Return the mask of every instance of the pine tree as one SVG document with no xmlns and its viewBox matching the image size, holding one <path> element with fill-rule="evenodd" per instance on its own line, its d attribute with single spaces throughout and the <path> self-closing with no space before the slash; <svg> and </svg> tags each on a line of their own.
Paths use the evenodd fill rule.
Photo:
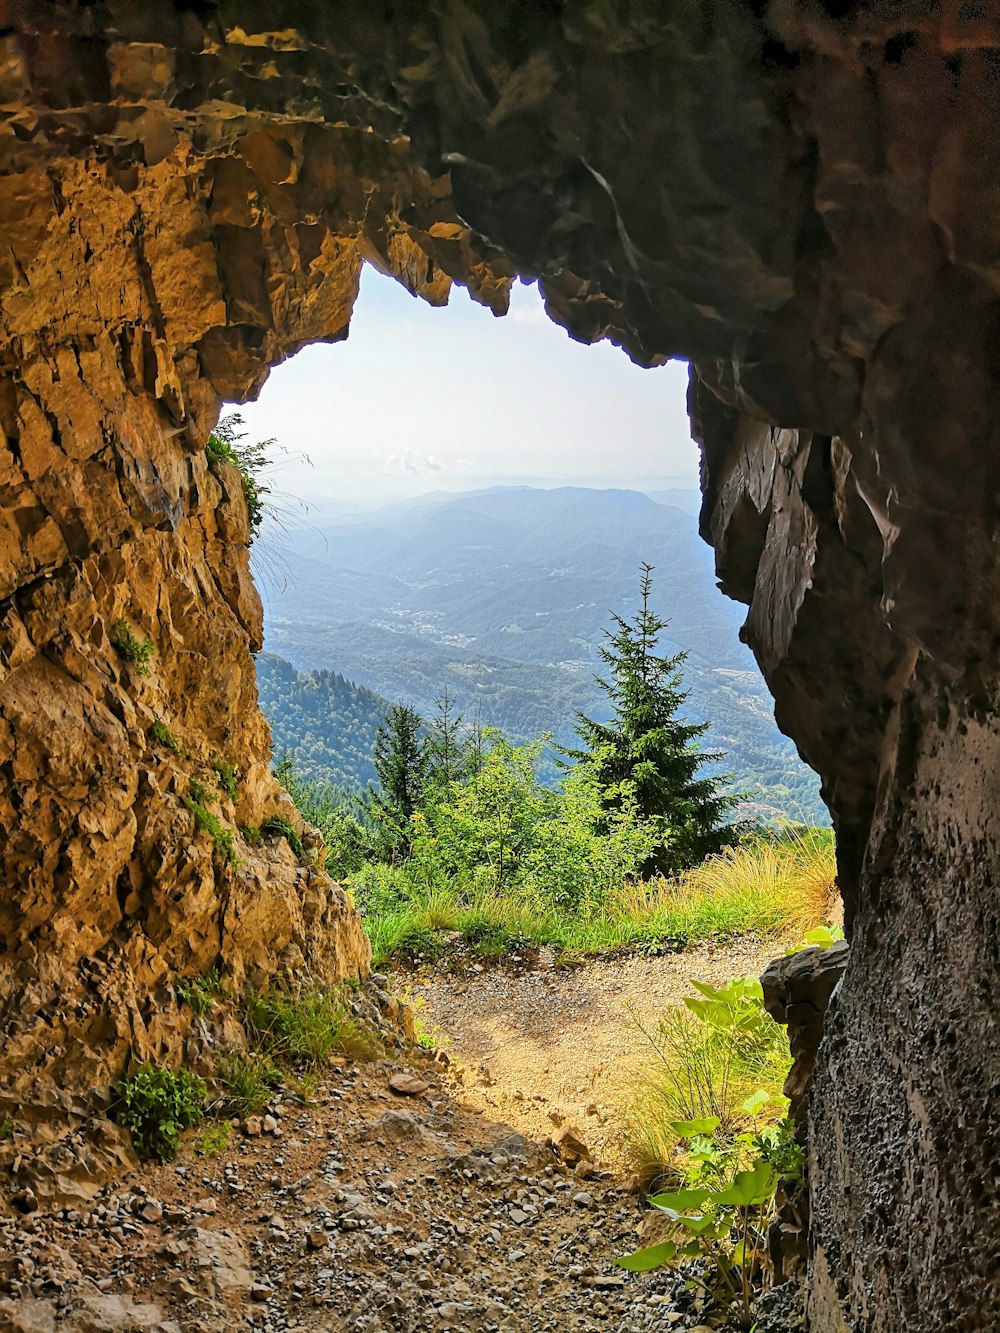
<svg viewBox="0 0 1000 1333">
<path fill-rule="evenodd" d="M 422 720 L 415 710 L 402 704 L 392 705 L 376 733 L 372 757 L 378 780 L 378 789 L 371 789 L 369 797 L 369 811 L 379 827 L 388 853 L 393 860 L 410 852 L 411 818 L 420 805 L 426 783 L 428 762 L 426 741 L 422 734 Z"/>
<path fill-rule="evenodd" d="M 428 771 L 427 776 L 428 782 L 439 788 L 446 788 L 453 782 L 460 781 L 465 771 L 465 742 L 462 736 L 463 718 L 455 715 L 446 687 L 442 697 L 435 699 L 437 713 L 430 723 L 427 744 Z"/>
<path fill-rule="evenodd" d="M 655 654 L 659 638 L 667 624 L 650 607 L 653 566 L 641 565 L 641 608 L 630 621 L 612 613 L 615 627 L 604 631 L 607 642 L 598 649 L 608 677 L 596 679 L 612 703 L 612 719 L 603 724 L 578 713 L 576 730 L 586 748 L 565 752 L 572 758 L 591 766 L 609 808 L 618 808 L 621 802 L 620 783 L 632 783 L 640 816 L 662 820 L 665 837 L 641 868 L 645 878 L 654 873 L 673 873 L 696 863 L 734 841 L 740 829 L 723 821 L 740 799 L 724 789 L 730 776 L 698 776 L 703 765 L 721 756 L 703 751 L 697 743 L 710 724 L 687 723 L 677 714 L 688 696 L 682 685 L 682 669 L 687 653 L 666 657 Z"/>
</svg>

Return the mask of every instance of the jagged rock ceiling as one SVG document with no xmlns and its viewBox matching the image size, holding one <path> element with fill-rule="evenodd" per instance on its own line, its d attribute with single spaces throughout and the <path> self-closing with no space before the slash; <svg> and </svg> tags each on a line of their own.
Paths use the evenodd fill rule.
<svg viewBox="0 0 1000 1333">
<path fill-rule="evenodd" d="M 678 354 L 692 360 L 692 422 L 703 447 L 704 533 L 716 548 L 723 590 L 749 603 L 746 633 L 774 690 L 778 720 L 821 774 L 837 827 L 853 954 L 831 1012 L 811 1098 L 813 1327 L 983 1330 L 1000 1307 L 998 1238 L 981 1230 L 997 1203 L 995 989 L 1000 956 L 995 805 L 1000 783 L 997 551 L 1000 13 L 985 3 L 686 0 L 594 0 L 590 3 L 331 3 L 47 4 L 0 4 L 0 425 L 0 1013 L 0 1103 L 35 1108 L 36 1176 L 68 1194 L 102 1167 L 67 1147 L 127 1047 L 175 1055 L 185 1037 L 169 1007 L 170 979 L 219 955 L 238 975 L 285 974 L 307 964 L 333 977 L 365 966 L 357 922 L 322 877 L 252 848 L 233 872 L 192 831 L 184 784 L 223 750 L 244 774 L 233 822 L 255 822 L 276 804 L 249 657 L 261 634 L 237 487 L 202 451 L 220 399 L 254 393 L 271 365 L 307 341 L 346 336 L 361 262 L 374 262 L 434 303 L 458 280 L 500 314 L 512 275 L 540 277 L 549 313 L 582 342 L 608 337 L 644 365 Z M 114 649 L 114 627 L 123 616 L 155 641 L 155 669 L 140 678 Z M 187 757 L 155 753 L 148 727 L 162 718 L 182 737 Z"/>
</svg>

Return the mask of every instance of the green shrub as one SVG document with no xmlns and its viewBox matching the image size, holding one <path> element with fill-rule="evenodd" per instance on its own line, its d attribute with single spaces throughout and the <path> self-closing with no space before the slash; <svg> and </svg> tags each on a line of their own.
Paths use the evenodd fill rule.
<svg viewBox="0 0 1000 1333">
<path fill-rule="evenodd" d="M 218 1071 L 218 1078 L 224 1090 L 223 1109 L 225 1114 L 243 1117 L 257 1113 L 268 1103 L 276 1089 L 282 1087 L 283 1075 L 266 1056 L 258 1052 L 245 1055 L 233 1051 L 221 1064 Z"/>
<path fill-rule="evenodd" d="M 157 719 L 150 725 L 147 735 L 152 742 L 161 746 L 180 756 L 186 753 L 182 745 L 162 721 Z"/>
<path fill-rule="evenodd" d="M 261 833 L 265 835 L 279 836 L 284 837 L 297 857 L 302 859 L 304 850 L 301 839 L 292 825 L 282 816 L 276 814 L 268 817 L 261 825 Z"/>
<path fill-rule="evenodd" d="M 228 1121 L 221 1121 L 208 1126 L 200 1132 L 195 1142 L 195 1152 L 200 1156 L 205 1156 L 213 1158 L 225 1151 L 229 1146 L 232 1133 L 232 1127 Z"/>
<path fill-rule="evenodd" d="M 214 763 L 215 771 L 219 778 L 221 788 L 229 797 L 231 801 L 236 802 L 238 795 L 237 769 L 235 765 L 226 761 L 218 756 Z"/>
<path fill-rule="evenodd" d="M 234 412 L 221 419 L 206 442 L 206 456 L 211 464 L 228 463 L 239 469 L 243 494 L 247 509 L 250 543 L 258 536 L 265 512 L 265 498 L 273 489 L 259 479 L 271 463 L 268 454 L 275 441 L 269 440 L 246 444 L 239 443 L 245 438 L 246 432 L 239 429 L 243 423 L 242 417 Z"/>
<path fill-rule="evenodd" d="M 175 1157 L 178 1137 L 186 1129 L 198 1126 L 202 1122 L 206 1088 L 202 1079 L 184 1070 L 160 1069 L 146 1063 L 126 1077 L 118 1087 L 117 1121 L 131 1134 L 136 1150 L 142 1155 L 165 1162 Z"/>
<path fill-rule="evenodd" d="M 262 835 L 260 826 L 252 824 L 245 824 L 240 826 L 240 831 L 247 844 L 252 847 L 259 847 L 262 842 Z"/>
<path fill-rule="evenodd" d="M 12 1120 L 5 1119 L 0 1122 L 0 1143 L 7 1141 L 13 1136 L 14 1124 Z"/>
<path fill-rule="evenodd" d="M 189 793 L 192 799 L 202 806 L 217 803 L 218 793 L 200 781 L 192 778 L 189 784 Z"/>
<path fill-rule="evenodd" d="M 122 617 L 111 627 L 111 641 L 119 655 L 131 665 L 138 676 L 148 674 L 154 650 L 154 645 L 151 639 L 140 640 L 134 633 L 126 620 Z"/>
<path fill-rule="evenodd" d="M 194 818 L 197 831 L 206 833 L 212 838 L 215 845 L 228 864 L 235 867 L 239 864 L 235 846 L 234 831 L 225 827 L 217 817 L 209 812 L 193 794 L 184 799 L 184 804 Z M 203 793 L 204 791 L 200 784 L 191 783 L 192 794 L 197 786 Z"/>
<path fill-rule="evenodd" d="M 250 993 L 247 1002 L 247 1019 L 252 1034 L 259 1048 L 275 1058 L 308 1068 L 325 1063 L 331 1056 L 342 1055 L 352 1058 L 374 1058 L 381 1048 L 378 1038 L 351 1014 L 340 992 L 336 989 L 306 992 L 299 994 L 276 990 L 265 993 Z"/>
<path fill-rule="evenodd" d="M 649 1043 L 651 1055 L 638 1091 L 628 1135 L 633 1156 L 642 1172 L 653 1178 L 673 1171 L 677 1144 L 676 1123 L 715 1118 L 725 1134 L 735 1135 L 756 1122 L 762 1114 L 783 1115 L 787 1103 L 781 1091 L 791 1063 L 786 1030 L 765 1012 L 759 980 L 753 976 L 733 980 L 724 988 L 694 981 L 698 995 L 686 997 L 682 1008 L 666 1010 L 654 1033 L 639 1025 Z M 752 1115 L 746 1110 L 750 1099 L 755 1099 Z"/>
</svg>

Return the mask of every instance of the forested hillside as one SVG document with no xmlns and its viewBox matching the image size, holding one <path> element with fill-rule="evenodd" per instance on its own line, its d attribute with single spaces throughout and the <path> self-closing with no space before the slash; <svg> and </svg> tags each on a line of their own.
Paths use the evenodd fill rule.
<svg viewBox="0 0 1000 1333">
<path fill-rule="evenodd" d="M 294 754 L 296 771 L 302 779 L 329 782 L 351 790 L 362 789 L 376 777 L 371 758 L 376 731 L 389 706 L 386 700 L 366 688 L 351 683 L 338 673 L 324 670 L 302 674 L 284 659 L 264 651 L 257 656 L 257 673 L 261 708 L 270 722 L 275 756 Z"/>
<path fill-rule="evenodd" d="M 638 492 L 514 487 L 467 494 L 427 496 L 289 535 L 282 556 L 288 572 L 288 586 L 272 594 L 267 616 L 267 646 L 303 671 L 337 672 L 392 701 L 409 702 L 426 715 L 445 688 L 464 717 L 500 727 L 516 742 L 549 732 L 561 743 L 573 743 L 576 711 L 598 716 L 604 701 L 594 680 L 599 642 L 612 612 L 631 607 L 640 562 L 655 565 L 655 609 L 670 622 L 662 640 L 665 652 L 687 651 L 688 717 L 712 722 L 705 744 L 725 751 L 725 766 L 763 812 L 826 822 L 816 779 L 774 724 L 771 699 L 748 649 L 738 640 L 744 609 L 717 592 L 711 551 L 698 536 L 693 505 L 661 504 Z M 291 707 L 262 685 L 265 710 L 275 727 L 276 745 L 301 751 L 304 770 L 326 743 L 344 782 L 371 717 L 371 695 L 360 695 L 362 718 L 345 750 L 339 746 L 344 691 L 305 681 L 294 684 Z M 332 708 L 336 721 L 321 720 Z"/>
</svg>

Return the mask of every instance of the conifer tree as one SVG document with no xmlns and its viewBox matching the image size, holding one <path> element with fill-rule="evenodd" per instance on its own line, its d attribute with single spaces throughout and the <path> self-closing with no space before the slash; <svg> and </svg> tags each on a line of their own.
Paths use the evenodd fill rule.
<svg viewBox="0 0 1000 1333">
<path fill-rule="evenodd" d="M 447 788 L 450 784 L 461 780 L 465 767 L 465 743 L 462 736 L 463 718 L 454 714 L 452 701 L 446 687 L 443 696 L 435 700 L 437 713 L 430 723 L 426 746 L 428 765 L 427 781 L 437 787 Z"/>
<path fill-rule="evenodd" d="M 378 780 L 378 788 L 370 791 L 369 806 L 372 817 L 379 826 L 386 848 L 393 860 L 410 852 L 411 818 L 420 805 L 426 783 L 428 762 L 426 741 L 422 733 L 422 720 L 416 710 L 401 704 L 391 706 L 386 718 L 377 728 L 372 757 Z"/>
<path fill-rule="evenodd" d="M 686 722 L 677 714 L 688 696 L 681 683 L 686 652 L 667 657 L 656 655 L 656 646 L 667 624 L 650 607 L 653 566 L 641 565 L 641 608 L 630 621 L 613 613 L 614 628 L 604 631 L 606 642 L 598 649 L 608 675 L 596 678 L 612 705 L 611 721 L 602 724 L 578 713 L 577 732 L 586 748 L 565 753 L 592 768 L 608 808 L 619 808 L 621 783 L 633 783 L 639 815 L 662 821 L 665 836 L 642 867 L 643 876 L 680 871 L 735 841 L 740 828 L 723 822 L 740 798 L 724 790 L 729 777 L 698 775 L 705 762 L 717 761 L 720 755 L 703 751 L 697 743 L 710 725 Z"/>
</svg>

